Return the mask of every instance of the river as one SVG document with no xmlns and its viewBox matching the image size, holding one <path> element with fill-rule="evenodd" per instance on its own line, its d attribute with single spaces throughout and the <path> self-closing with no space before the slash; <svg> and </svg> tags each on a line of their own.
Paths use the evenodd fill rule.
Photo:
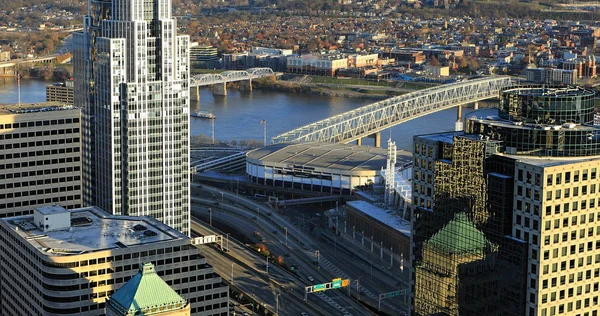
<svg viewBox="0 0 600 316">
<path fill-rule="evenodd" d="M 267 123 L 267 137 L 270 138 L 276 135 L 307 124 L 375 102 L 374 100 L 331 97 L 256 90 L 250 93 L 229 89 L 227 97 L 213 96 L 209 89 L 201 89 L 200 102 L 192 101 L 192 110 L 210 111 L 217 117 L 214 121 L 215 139 L 225 141 L 251 139 L 262 141 L 263 137 L 264 126 L 260 124 L 261 120 L 265 119 Z M 396 142 L 399 149 L 412 150 L 412 136 L 453 130 L 456 117 L 456 109 L 450 109 L 428 115 L 396 126 L 391 129 L 392 140 Z M 45 86 L 51 82 L 29 79 L 22 79 L 21 84 L 21 102 L 28 103 L 45 101 Z M 16 81 L 11 78 L 0 78 L 0 104 L 7 104 L 18 103 L 18 91 Z M 199 135 L 204 134 L 210 137 L 212 128 L 210 120 L 191 117 L 191 135 Z M 384 146 L 390 134 L 390 129 L 382 132 L 382 145 Z M 363 145 L 373 145 L 373 140 L 368 138 L 363 140 Z M 473 109 L 466 109 L 462 114 L 466 115 Z"/>
</svg>

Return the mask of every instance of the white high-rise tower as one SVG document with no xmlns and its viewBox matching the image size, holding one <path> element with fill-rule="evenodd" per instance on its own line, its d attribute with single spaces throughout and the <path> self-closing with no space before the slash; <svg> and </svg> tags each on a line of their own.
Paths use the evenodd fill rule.
<svg viewBox="0 0 600 316">
<path fill-rule="evenodd" d="M 140 215 L 149 215 L 186 234 L 190 234 L 189 119 L 189 36 L 176 35 L 176 21 L 171 16 L 171 0 L 123 0 L 101 1 L 89 0 L 83 31 L 73 33 L 75 48 L 73 57 L 75 84 L 75 105 L 82 107 L 83 195 L 85 205 L 96 205 L 113 214 Z"/>
</svg>

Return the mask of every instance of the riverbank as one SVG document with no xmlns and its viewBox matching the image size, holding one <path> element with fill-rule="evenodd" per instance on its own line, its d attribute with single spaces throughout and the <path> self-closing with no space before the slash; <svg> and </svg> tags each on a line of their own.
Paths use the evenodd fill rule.
<svg viewBox="0 0 600 316">
<path fill-rule="evenodd" d="M 398 91 L 394 91 L 390 89 L 367 89 L 366 87 L 346 86 L 333 86 L 325 84 L 302 83 L 289 81 L 274 80 L 273 78 L 260 78 L 262 79 L 253 80 L 253 89 L 306 95 L 307 94 L 332 97 L 357 98 L 379 100 L 385 99 L 399 95 L 404 93 Z"/>
</svg>

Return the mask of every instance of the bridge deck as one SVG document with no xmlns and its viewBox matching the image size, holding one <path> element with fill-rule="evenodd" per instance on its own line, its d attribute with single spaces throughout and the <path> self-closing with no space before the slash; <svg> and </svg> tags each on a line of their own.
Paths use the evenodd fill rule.
<svg viewBox="0 0 600 316">
<path fill-rule="evenodd" d="M 410 93 L 378 102 L 319 121 L 276 136 L 272 139 L 272 143 L 295 142 L 302 141 L 307 142 L 318 141 L 347 143 L 376 133 L 403 122 L 442 110 L 460 105 L 497 97 L 502 89 L 512 86 L 515 79 L 507 76 L 493 77 L 473 80 L 430 88 Z"/>
</svg>

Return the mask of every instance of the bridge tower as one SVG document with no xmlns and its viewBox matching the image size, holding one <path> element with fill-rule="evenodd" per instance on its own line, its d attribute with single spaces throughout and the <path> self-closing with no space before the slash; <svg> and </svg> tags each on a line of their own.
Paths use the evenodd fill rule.
<svg viewBox="0 0 600 316">
<path fill-rule="evenodd" d="M 200 86 L 191 86 L 190 89 L 190 99 L 194 101 L 200 101 Z"/>
<path fill-rule="evenodd" d="M 222 82 L 224 83 L 217 83 L 213 84 L 213 88 L 212 89 L 213 95 L 223 96 L 227 96 L 227 93 L 226 82 Z"/>
<path fill-rule="evenodd" d="M 240 91 L 244 91 L 251 92 L 252 90 L 252 79 L 248 79 L 250 80 L 246 80 L 240 81 L 239 85 L 239 89 Z"/>
</svg>

